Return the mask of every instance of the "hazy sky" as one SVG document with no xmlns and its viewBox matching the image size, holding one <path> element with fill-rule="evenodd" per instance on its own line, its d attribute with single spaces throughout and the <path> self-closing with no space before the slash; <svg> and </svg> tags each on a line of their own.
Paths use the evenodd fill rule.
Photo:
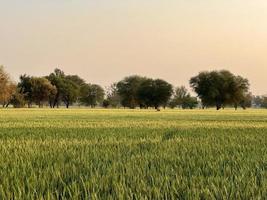
<svg viewBox="0 0 267 200">
<path fill-rule="evenodd" d="M 9 73 L 17 80 L 19 75 L 25 73 L 33 75 L 46 75 L 58 66 L 68 74 L 78 74 L 89 82 L 96 83 L 106 86 L 113 82 L 118 80 L 127 75 L 136 74 L 165 79 L 175 85 L 188 85 L 189 78 L 202 70 L 219 69 L 228 69 L 249 79 L 251 83 L 251 90 L 256 94 L 267 94 L 267 0 L 261 0 L 0 0 L 0 64 L 4 65 Z"/>
</svg>

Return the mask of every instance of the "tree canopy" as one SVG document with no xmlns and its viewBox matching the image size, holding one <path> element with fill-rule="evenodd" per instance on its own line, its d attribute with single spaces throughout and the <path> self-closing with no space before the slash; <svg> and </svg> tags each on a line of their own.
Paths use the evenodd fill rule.
<svg viewBox="0 0 267 200">
<path fill-rule="evenodd" d="M 212 106 L 216 106 L 217 110 L 218 110 L 227 105 L 234 105 L 236 109 L 237 107 L 245 98 L 248 92 L 249 84 L 248 80 L 240 76 L 235 76 L 230 72 L 226 70 L 222 70 L 220 71 L 202 72 L 195 76 L 190 79 L 190 84 L 193 89 L 198 95 L 202 102 L 203 107 Z"/>
<path fill-rule="evenodd" d="M 192 97 L 190 93 L 188 91 L 184 86 L 180 86 L 182 87 L 177 87 L 174 92 L 173 96 L 169 104 L 171 108 L 179 107 L 185 109 L 189 108 L 192 109 L 198 106 L 198 101 L 196 97 Z"/>
<path fill-rule="evenodd" d="M 20 77 L 20 81 L 18 85 L 20 92 L 24 97 L 28 104 L 28 107 L 31 107 L 32 103 L 36 103 L 40 108 L 46 100 L 47 102 L 51 96 L 56 94 L 57 92 L 57 88 L 51 84 L 51 83 L 47 78 L 41 77 L 33 77 L 25 75 L 24 75 Z"/>
<path fill-rule="evenodd" d="M 140 103 L 146 107 L 153 107 L 156 109 L 161 106 L 166 106 L 172 94 L 172 85 L 165 81 L 160 79 L 154 79 L 156 80 L 150 79 L 146 79 L 140 84 L 137 94 L 138 92 L 138 98 Z"/>
<path fill-rule="evenodd" d="M 198 107 L 200 98 L 203 108 L 215 106 L 218 110 L 227 106 L 233 106 L 237 109 L 238 105 L 245 109 L 252 106 L 259 107 L 266 107 L 266 97 L 262 96 L 253 96 L 249 91 L 249 81 L 245 78 L 233 74 L 227 70 L 215 71 L 205 71 L 198 74 L 190 79 L 190 86 L 197 95 L 197 97 L 192 96 L 188 90 L 184 86 L 178 87 L 173 90 L 173 86 L 164 80 L 160 79 L 154 79 L 136 75 L 128 76 L 106 88 L 105 89 L 99 85 L 91 83 L 87 83 L 84 79 L 77 75 L 70 74 L 66 74 L 61 70 L 57 68 L 47 76 L 43 77 L 36 77 L 25 74 L 20 76 L 18 84 L 14 83 L 11 79 L 8 73 L 6 73 L 3 67 L 0 67 L 0 104 L 5 107 L 11 104 L 15 107 L 22 107 L 27 104 L 29 108 L 37 104 L 40 108 L 44 105 L 48 105 L 52 108 L 58 107 L 64 105 L 68 108 L 72 105 L 93 107 L 102 106 L 106 108 L 111 107 L 115 108 L 122 107 L 133 109 L 137 107 L 144 108 L 156 108 L 168 106 L 174 108 L 192 109 Z"/>
<path fill-rule="evenodd" d="M 3 66 L 0 66 L 0 104 L 4 105 L 2 106 L 4 107 L 8 106 L 11 100 L 13 95 L 16 91 L 16 86 L 14 82 L 11 79 L 8 73 L 5 71 Z"/>
<path fill-rule="evenodd" d="M 121 99 L 121 104 L 125 107 L 134 108 L 138 106 L 140 106 L 140 102 L 138 98 L 138 90 L 143 81 L 147 79 L 146 78 L 139 76 L 135 75 L 133 76 L 125 77 L 124 79 L 118 82 L 116 86 L 117 88 L 118 94 L 120 95 Z"/>
<path fill-rule="evenodd" d="M 80 99 L 81 103 L 87 106 L 91 106 L 92 108 L 97 106 L 98 105 L 102 105 L 104 98 L 105 93 L 103 88 L 99 85 L 95 84 L 84 84 L 81 88 L 81 94 Z"/>
</svg>

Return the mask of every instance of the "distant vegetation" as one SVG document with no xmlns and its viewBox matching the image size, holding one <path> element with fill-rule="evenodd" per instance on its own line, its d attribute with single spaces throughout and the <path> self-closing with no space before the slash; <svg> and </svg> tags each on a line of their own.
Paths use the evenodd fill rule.
<svg viewBox="0 0 267 200">
<path fill-rule="evenodd" d="M 46 106 L 53 108 L 63 105 L 67 108 L 72 105 L 96 107 L 102 107 L 107 108 L 111 107 L 116 108 L 121 107 L 133 109 L 137 107 L 144 109 L 152 107 L 156 109 L 163 107 L 190 109 L 198 107 L 206 108 L 215 106 L 218 110 L 227 106 L 232 106 L 236 108 L 239 106 L 244 109 L 251 106 L 267 108 L 267 97 L 263 96 L 253 96 L 249 91 L 249 81 L 241 76 L 237 76 L 226 70 L 206 72 L 202 72 L 190 79 L 190 83 L 191 87 L 197 96 L 193 97 L 184 86 L 176 87 L 176 88 L 164 80 L 160 79 L 153 79 L 136 75 L 127 77 L 105 89 L 100 85 L 88 83 L 77 75 L 66 75 L 61 69 L 55 69 L 53 73 L 43 77 L 37 77 L 26 75 L 21 75 L 18 83 L 13 82 L 8 73 L 0 66 L 0 103 L 4 107 L 8 107 L 12 105 L 17 108 L 25 107 L 26 106 L 30 108 L 34 105 L 41 107 Z"/>
</svg>

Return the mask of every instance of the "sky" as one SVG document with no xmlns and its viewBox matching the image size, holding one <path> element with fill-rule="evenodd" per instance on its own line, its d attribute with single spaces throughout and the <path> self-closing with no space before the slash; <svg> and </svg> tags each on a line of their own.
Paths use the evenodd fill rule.
<svg viewBox="0 0 267 200">
<path fill-rule="evenodd" d="M 196 75 L 201 71 L 225 69 L 229 70 L 250 80 L 251 90 L 254 94 L 267 94 L 267 0 L 261 0 L 110 0 L 0 0 L 0 62 L 16 81 L 21 74 L 27 74 L 37 76 L 47 75 L 57 67 L 63 70 L 67 74 L 77 74 L 90 83 L 95 83 L 107 86 L 114 82 L 121 80 L 125 76 L 136 74 L 154 78 L 162 78 L 177 86 L 184 85 L 188 87 L 189 78 Z"/>
</svg>

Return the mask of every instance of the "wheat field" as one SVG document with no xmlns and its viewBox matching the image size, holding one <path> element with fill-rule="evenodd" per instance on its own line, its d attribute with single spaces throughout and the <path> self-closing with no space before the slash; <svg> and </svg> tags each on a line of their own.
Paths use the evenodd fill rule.
<svg viewBox="0 0 267 200">
<path fill-rule="evenodd" d="M 44 109 L 2 109 L 0 113 L 0 199 L 267 199 L 267 110 L 224 110 L 220 111 L 208 110 L 165 110 L 158 112 L 151 110 L 139 110 L 63 109 L 54 110 Z"/>
</svg>

